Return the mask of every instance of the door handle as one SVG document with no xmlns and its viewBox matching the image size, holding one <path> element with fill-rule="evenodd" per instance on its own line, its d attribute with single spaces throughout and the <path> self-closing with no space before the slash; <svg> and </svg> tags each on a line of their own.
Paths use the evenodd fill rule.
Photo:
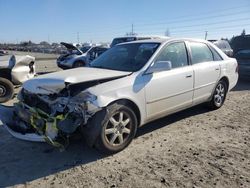
<svg viewBox="0 0 250 188">
<path fill-rule="evenodd" d="M 191 78 L 193 76 L 191 75 L 187 75 L 186 78 Z"/>
<path fill-rule="evenodd" d="M 220 69 L 218 68 L 214 69 L 217 71 Z"/>
</svg>

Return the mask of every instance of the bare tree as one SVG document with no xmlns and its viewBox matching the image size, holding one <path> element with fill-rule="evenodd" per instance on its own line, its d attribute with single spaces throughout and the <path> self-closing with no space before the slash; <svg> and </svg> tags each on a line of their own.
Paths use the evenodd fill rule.
<svg viewBox="0 0 250 188">
<path fill-rule="evenodd" d="M 246 32 L 244 28 L 241 34 L 242 36 L 246 35 Z"/>
</svg>

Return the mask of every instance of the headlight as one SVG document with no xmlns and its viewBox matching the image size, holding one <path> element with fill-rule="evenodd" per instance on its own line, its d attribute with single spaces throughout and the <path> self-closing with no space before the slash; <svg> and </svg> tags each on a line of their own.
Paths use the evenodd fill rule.
<svg viewBox="0 0 250 188">
<path fill-rule="evenodd" d="M 79 108 L 80 106 L 80 108 L 85 110 L 86 113 L 86 111 L 90 112 L 94 112 L 98 110 L 99 109 L 94 103 L 95 100 L 97 100 L 97 96 L 96 96 L 89 92 L 83 92 L 79 94 L 72 98 L 71 101 L 72 103 L 77 104 L 77 108 L 73 109 L 76 111 L 79 111 L 78 107 Z"/>
<path fill-rule="evenodd" d="M 73 100 L 79 102 L 79 103 L 88 102 L 92 102 L 96 100 L 97 98 L 98 97 L 89 92 L 82 92 L 80 93 L 73 98 Z"/>
<path fill-rule="evenodd" d="M 97 98 L 98 97 L 89 92 L 84 92 L 80 94 L 83 98 L 85 101 L 93 102 L 93 100 L 94 102 Z"/>
</svg>

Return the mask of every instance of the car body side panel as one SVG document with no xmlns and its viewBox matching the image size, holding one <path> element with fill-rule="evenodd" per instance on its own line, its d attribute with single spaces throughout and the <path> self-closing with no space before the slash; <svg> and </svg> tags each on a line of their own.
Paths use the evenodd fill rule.
<svg viewBox="0 0 250 188">
<path fill-rule="evenodd" d="M 226 59 L 228 60 L 222 61 L 220 62 L 221 70 L 221 74 L 220 78 L 225 77 L 227 78 L 229 82 L 229 86 L 228 90 L 230 91 L 237 83 L 239 75 L 238 76 L 238 72 L 236 72 L 236 71 L 238 64 L 236 60 L 237 59 L 231 58 Z"/>
<path fill-rule="evenodd" d="M 132 101 L 139 108 L 141 119 L 141 125 L 145 123 L 146 117 L 145 95 L 145 93 L 144 89 L 145 85 L 144 81 L 141 76 L 142 75 L 132 74 L 132 75 L 108 82 L 98 85 L 97 85 L 86 90 L 93 94 L 97 96 L 97 100 L 93 104 L 99 107 L 105 107 L 109 105 L 111 103 L 118 100 L 125 99 Z M 133 83 L 132 85 L 130 84 Z"/>
<path fill-rule="evenodd" d="M 160 117 L 171 113 L 175 111 L 184 107 L 192 106 L 193 89 L 194 85 L 193 76 L 193 70 L 192 66 L 183 67 L 174 69 L 167 71 L 159 72 L 144 76 L 148 83 L 147 83 L 145 87 L 146 91 L 146 97 L 147 115 L 148 119 L 153 119 L 156 117 Z"/>
<path fill-rule="evenodd" d="M 220 77 L 220 70 L 221 70 L 219 61 L 212 61 L 210 62 L 206 62 L 200 63 L 193 65 L 194 71 L 194 78 L 195 76 L 194 84 L 194 88 L 193 105 L 198 104 L 205 101 L 209 99 L 212 93 L 214 88 Z"/>
</svg>

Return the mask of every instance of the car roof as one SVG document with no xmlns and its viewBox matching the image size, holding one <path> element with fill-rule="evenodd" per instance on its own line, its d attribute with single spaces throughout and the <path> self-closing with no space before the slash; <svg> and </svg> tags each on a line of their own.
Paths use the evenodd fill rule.
<svg viewBox="0 0 250 188">
<path fill-rule="evenodd" d="M 165 43 L 171 41 L 185 41 L 196 42 L 209 43 L 211 42 L 202 39 L 186 38 L 180 38 L 170 37 L 167 37 L 163 38 L 159 38 L 151 39 L 143 40 L 139 40 L 128 42 L 124 42 L 127 43 L 162 43 L 160 44 Z M 125 44 L 123 43 L 119 43 L 121 44 L 116 44 L 118 45 Z"/>
</svg>

